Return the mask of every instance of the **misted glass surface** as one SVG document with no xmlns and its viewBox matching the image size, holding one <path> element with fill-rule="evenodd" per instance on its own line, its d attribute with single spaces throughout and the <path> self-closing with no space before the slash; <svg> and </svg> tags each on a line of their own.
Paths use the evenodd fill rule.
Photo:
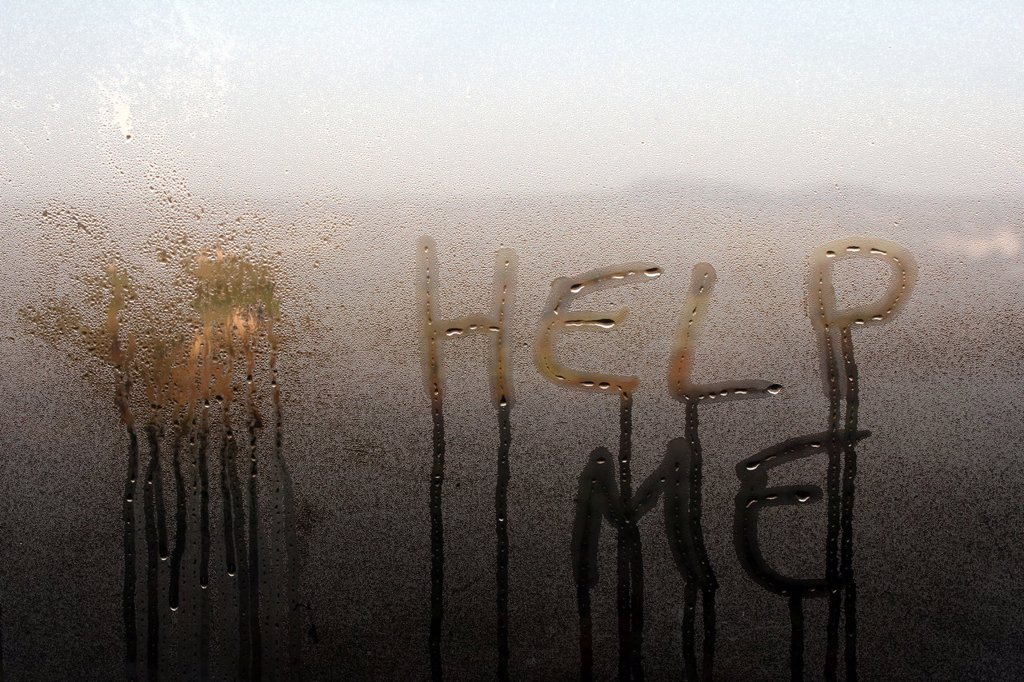
<svg viewBox="0 0 1024 682">
<path fill-rule="evenodd" d="M 1016 680 L 1024 663 L 1021 498 L 1024 233 L 1024 12 L 1018 3 L 648 3 L 0 3 L 0 453 L 0 677 L 12 680 L 513 680 Z"/>
</svg>

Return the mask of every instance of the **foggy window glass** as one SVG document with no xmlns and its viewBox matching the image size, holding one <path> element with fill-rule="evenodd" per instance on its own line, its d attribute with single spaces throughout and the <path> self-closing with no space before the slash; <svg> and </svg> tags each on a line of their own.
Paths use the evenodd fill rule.
<svg viewBox="0 0 1024 682">
<path fill-rule="evenodd" d="M 17 3 L 0 4 L 0 453 L 0 678 L 7 680 L 778 680 L 1014 680 L 1024 665 L 1022 416 L 1024 180 L 1024 15 L 1018 2 L 873 4 L 352 2 L 348 3 Z"/>
</svg>

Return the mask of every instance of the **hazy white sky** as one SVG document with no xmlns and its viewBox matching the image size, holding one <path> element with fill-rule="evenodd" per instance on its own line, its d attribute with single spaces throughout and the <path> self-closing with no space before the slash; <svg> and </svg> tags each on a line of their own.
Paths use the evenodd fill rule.
<svg viewBox="0 0 1024 682">
<path fill-rule="evenodd" d="M 650 177 L 733 181 L 774 188 L 832 182 L 864 184 L 902 191 L 973 193 L 1019 193 L 1024 177 L 1024 5 L 1019 2 L 737 3 L 536 3 L 384 2 L 247 4 L 245 9 L 174 3 L 45 3 L 0 1 L 0 180 L 12 190 L 86 188 L 109 178 L 111 165 L 147 162 L 174 167 L 199 187 L 271 191 L 340 188 L 349 193 L 407 190 L 439 193 L 588 190 L 627 185 Z"/>
</svg>

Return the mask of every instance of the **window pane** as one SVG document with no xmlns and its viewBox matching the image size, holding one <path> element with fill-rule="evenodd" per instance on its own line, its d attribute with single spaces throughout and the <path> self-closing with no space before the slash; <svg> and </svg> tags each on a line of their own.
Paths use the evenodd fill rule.
<svg viewBox="0 0 1024 682">
<path fill-rule="evenodd" d="M 1021 360 L 1023 23 L 1016 4 L 903 3 L 887 6 L 469 3 L 11 4 L 0 9 L 0 285 L 5 348 L 0 355 L 0 661 L 9 680 L 98 679 L 787 679 L 1014 679 L 1024 663 L 1020 525 Z"/>
</svg>

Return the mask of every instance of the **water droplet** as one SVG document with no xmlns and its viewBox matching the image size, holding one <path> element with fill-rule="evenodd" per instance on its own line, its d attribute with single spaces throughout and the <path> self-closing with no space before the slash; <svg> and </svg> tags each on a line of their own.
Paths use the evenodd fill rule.
<svg viewBox="0 0 1024 682">
<path fill-rule="evenodd" d="M 655 278 L 659 277 L 662 273 L 662 269 L 659 267 L 652 267 L 644 270 L 644 275 L 649 278 Z"/>
<path fill-rule="evenodd" d="M 778 384 L 772 384 L 767 388 L 767 392 L 771 395 L 777 395 L 783 390 L 783 386 Z"/>
<path fill-rule="evenodd" d="M 616 324 L 614 320 L 607 318 L 595 320 L 581 320 L 583 319 L 566 320 L 563 324 L 567 327 L 572 327 L 595 326 L 605 329 L 609 329 L 614 328 Z"/>
</svg>

